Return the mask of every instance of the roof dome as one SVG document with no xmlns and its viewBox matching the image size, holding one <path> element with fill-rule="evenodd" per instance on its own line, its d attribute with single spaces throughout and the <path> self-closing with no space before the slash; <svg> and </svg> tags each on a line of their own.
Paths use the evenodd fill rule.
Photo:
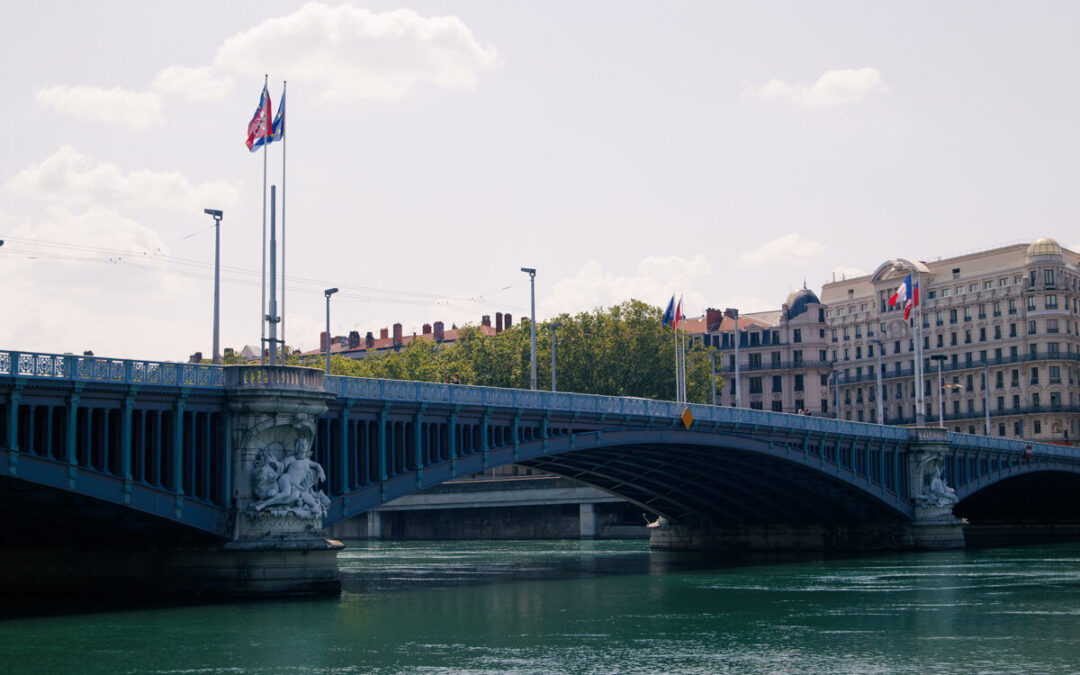
<svg viewBox="0 0 1080 675">
<path fill-rule="evenodd" d="M 1059 244 L 1053 238 L 1044 237 L 1036 240 L 1031 243 L 1027 250 L 1027 257 L 1031 258 L 1039 256 L 1062 256 L 1062 250 Z"/>
<path fill-rule="evenodd" d="M 808 304 L 820 304 L 819 298 L 809 289 L 804 288 L 790 292 L 785 302 L 788 308 L 788 319 L 793 318 L 807 311 Z"/>
</svg>

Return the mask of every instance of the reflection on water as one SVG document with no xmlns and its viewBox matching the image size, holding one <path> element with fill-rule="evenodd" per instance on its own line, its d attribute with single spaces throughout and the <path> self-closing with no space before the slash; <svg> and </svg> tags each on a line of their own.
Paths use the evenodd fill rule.
<svg viewBox="0 0 1080 675">
<path fill-rule="evenodd" d="M 0 621 L 0 651 L 10 672 L 270 673 L 317 672 L 661 672 L 1069 672 L 1080 662 L 1074 635 L 1080 613 L 1080 545 L 984 550 L 752 564 L 693 555 L 649 552 L 644 542 L 351 542 L 341 559 L 345 589 L 340 599 L 130 610 Z"/>
</svg>

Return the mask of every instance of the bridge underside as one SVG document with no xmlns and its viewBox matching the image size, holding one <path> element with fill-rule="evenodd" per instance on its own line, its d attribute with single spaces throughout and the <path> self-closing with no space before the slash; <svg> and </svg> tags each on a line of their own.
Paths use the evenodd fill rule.
<svg viewBox="0 0 1080 675">
<path fill-rule="evenodd" d="M 589 484 L 624 498 L 683 526 L 850 526 L 868 522 L 899 522 L 904 520 L 899 513 L 866 494 L 825 474 L 791 462 L 761 454 L 723 448 L 663 443 L 641 443 L 544 456 L 520 462 L 524 466 L 557 474 Z"/>
<path fill-rule="evenodd" d="M 965 537 L 969 546 L 994 546 L 1021 543 L 1038 543 L 1063 540 L 1080 540 L 1080 500 L 1076 499 L 1080 491 L 1080 474 L 1061 471 L 1038 471 L 1004 479 L 975 492 L 959 502 L 954 510 L 956 515 L 966 520 Z"/>
<path fill-rule="evenodd" d="M 164 546 L 200 545 L 221 541 L 221 537 L 122 505 L 64 490 L 0 476 L 0 548 L 6 549 L 22 547 L 76 549 L 106 548 L 128 550 L 141 550 Z"/>
</svg>

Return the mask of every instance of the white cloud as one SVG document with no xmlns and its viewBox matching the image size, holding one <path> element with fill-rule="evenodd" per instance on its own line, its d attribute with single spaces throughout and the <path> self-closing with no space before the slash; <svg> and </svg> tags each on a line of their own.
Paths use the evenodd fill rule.
<svg viewBox="0 0 1080 675">
<path fill-rule="evenodd" d="M 755 266 L 778 265 L 798 267 L 805 267 L 814 259 L 826 253 L 826 247 L 820 243 L 812 240 L 804 239 L 799 233 L 790 233 L 765 243 L 756 249 L 741 253 L 738 258 L 738 264 L 744 266 Z"/>
<path fill-rule="evenodd" d="M 538 319 L 564 312 L 572 314 L 615 305 L 633 298 L 664 307 L 673 293 L 682 293 L 687 316 L 702 311 L 710 299 L 693 287 L 711 272 L 711 267 L 702 254 L 691 258 L 683 258 L 678 256 L 648 257 L 639 262 L 633 276 L 620 276 L 604 271 L 602 265 L 595 261 L 588 261 L 576 275 L 558 281 L 542 300 Z"/>
<path fill-rule="evenodd" d="M 184 66 L 172 66 L 159 71 L 151 83 L 150 88 L 166 94 L 179 96 L 191 100 L 200 101 L 220 99 L 229 93 L 234 85 L 231 78 L 216 75 L 210 67 L 192 68 Z"/>
<path fill-rule="evenodd" d="M 425 18 L 406 8 L 378 13 L 344 4 L 334 8 L 313 1 L 288 16 L 268 19 L 257 26 L 227 39 L 218 50 L 214 63 L 216 67 L 250 76 L 260 77 L 267 72 L 281 75 L 283 79 L 304 81 L 327 101 L 346 103 L 362 100 L 395 101 L 401 99 L 416 83 L 425 82 L 449 89 L 472 89 L 476 84 L 478 72 L 496 67 L 499 63 L 495 49 L 479 43 L 465 24 L 454 16 Z"/>
<path fill-rule="evenodd" d="M 774 79 L 758 87 L 755 93 L 763 99 L 778 100 L 793 104 L 811 107 L 826 107 L 857 104 L 872 93 L 882 93 L 888 90 L 882 81 L 881 73 L 875 68 L 866 67 L 857 69 L 829 70 L 824 73 L 811 86 L 803 83 L 789 84 L 781 80 Z"/>
<path fill-rule="evenodd" d="M 164 123 L 162 96 L 156 93 L 132 91 L 117 87 L 106 89 L 98 87 L 58 85 L 38 90 L 35 95 L 38 105 L 61 114 L 126 126 L 134 130 L 145 130 Z"/>
<path fill-rule="evenodd" d="M 202 210 L 208 203 L 224 209 L 235 206 L 239 201 L 239 187 L 222 181 L 194 184 L 179 172 L 159 172 L 142 170 L 125 173 L 115 165 L 104 162 L 88 168 L 89 158 L 69 146 L 61 146 L 55 153 L 41 162 L 21 171 L 8 180 L 4 187 L 5 192 L 28 196 L 51 202 L 124 208 L 139 207 L 164 208 L 180 211 Z"/>
</svg>

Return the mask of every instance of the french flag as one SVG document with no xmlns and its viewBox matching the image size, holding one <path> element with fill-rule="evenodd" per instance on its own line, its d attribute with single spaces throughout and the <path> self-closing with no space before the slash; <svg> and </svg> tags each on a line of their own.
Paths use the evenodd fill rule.
<svg viewBox="0 0 1080 675">
<path fill-rule="evenodd" d="M 903 306 L 905 311 L 904 318 L 908 319 L 912 308 L 919 305 L 919 290 L 917 281 L 913 286 L 912 279 L 912 275 L 909 273 L 902 284 L 898 287 L 895 293 L 889 299 L 889 303 L 894 307 Z"/>
</svg>

